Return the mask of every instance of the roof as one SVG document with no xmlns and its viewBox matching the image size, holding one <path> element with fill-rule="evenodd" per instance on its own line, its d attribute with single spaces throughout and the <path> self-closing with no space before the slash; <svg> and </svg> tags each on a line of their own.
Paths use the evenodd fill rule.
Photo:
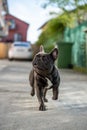
<svg viewBox="0 0 87 130">
<path fill-rule="evenodd" d="M 43 25 L 38 28 L 38 30 L 42 29 L 48 22 L 47 20 Z"/>
<path fill-rule="evenodd" d="M 28 25 L 30 24 L 16 17 L 11 14 L 6 14 L 6 16 L 10 16 L 26 24 Z"/>
</svg>

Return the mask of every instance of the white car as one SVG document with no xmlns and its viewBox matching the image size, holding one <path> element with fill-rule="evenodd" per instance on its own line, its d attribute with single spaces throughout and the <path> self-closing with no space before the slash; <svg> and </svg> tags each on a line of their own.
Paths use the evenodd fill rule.
<svg viewBox="0 0 87 130">
<path fill-rule="evenodd" d="M 30 42 L 14 42 L 9 49 L 8 54 L 8 58 L 9 60 L 18 59 L 27 59 L 32 60 L 33 54 L 32 47 Z"/>
</svg>

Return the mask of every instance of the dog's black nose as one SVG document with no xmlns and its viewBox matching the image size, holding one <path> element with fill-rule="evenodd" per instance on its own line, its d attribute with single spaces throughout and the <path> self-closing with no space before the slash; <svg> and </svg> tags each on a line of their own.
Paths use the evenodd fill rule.
<svg viewBox="0 0 87 130">
<path fill-rule="evenodd" d="M 35 62 L 34 65 L 37 65 Z"/>
</svg>

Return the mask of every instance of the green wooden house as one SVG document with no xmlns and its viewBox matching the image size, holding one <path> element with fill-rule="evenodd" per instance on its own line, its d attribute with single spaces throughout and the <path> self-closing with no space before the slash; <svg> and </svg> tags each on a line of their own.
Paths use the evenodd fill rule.
<svg viewBox="0 0 87 130">
<path fill-rule="evenodd" d="M 87 32 L 86 34 L 87 30 L 87 21 L 84 22 L 78 25 L 74 28 L 70 29 L 72 28 L 66 28 L 64 34 L 64 41 L 67 42 L 73 43 L 72 50 L 72 63 L 74 66 L 74 68 L 76 68 L 80 70 L 85 70 L 87 73 Z"/>
</svg>

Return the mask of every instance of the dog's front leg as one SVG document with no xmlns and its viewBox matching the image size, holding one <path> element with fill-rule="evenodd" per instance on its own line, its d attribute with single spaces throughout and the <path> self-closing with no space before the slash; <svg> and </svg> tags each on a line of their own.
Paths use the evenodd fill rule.
<svg viewBox="0 0 87 130">
<path fill-rule="evenodd" d="M 39 103 L 40 103 L 39 110 L 44 111 L 46 110 L 44 103 L 43 94 L 43 86 L 42 77 L 35 72 L 34 71 L 35 80 L 34 85 L 36 89 L 36 93 Z"/>
<path fill-rule="evenodd" d="M 35 94 L 34 81 L 34 70 L 32 69 L 30 73 L 29 78 L 30 84 L 32 88 L 31 92 L 31 96 L 34 96 Z"/>
<path fill-rule="evenodd" d="M 40 103 L 39 110 L 44 111 L 46 110 L 44 103 L 43 96 L 43 92 L 42 88 L 40 88 L 37 84 L 36 87 L 36 92 L 39 103 Z"/>
</svg>

